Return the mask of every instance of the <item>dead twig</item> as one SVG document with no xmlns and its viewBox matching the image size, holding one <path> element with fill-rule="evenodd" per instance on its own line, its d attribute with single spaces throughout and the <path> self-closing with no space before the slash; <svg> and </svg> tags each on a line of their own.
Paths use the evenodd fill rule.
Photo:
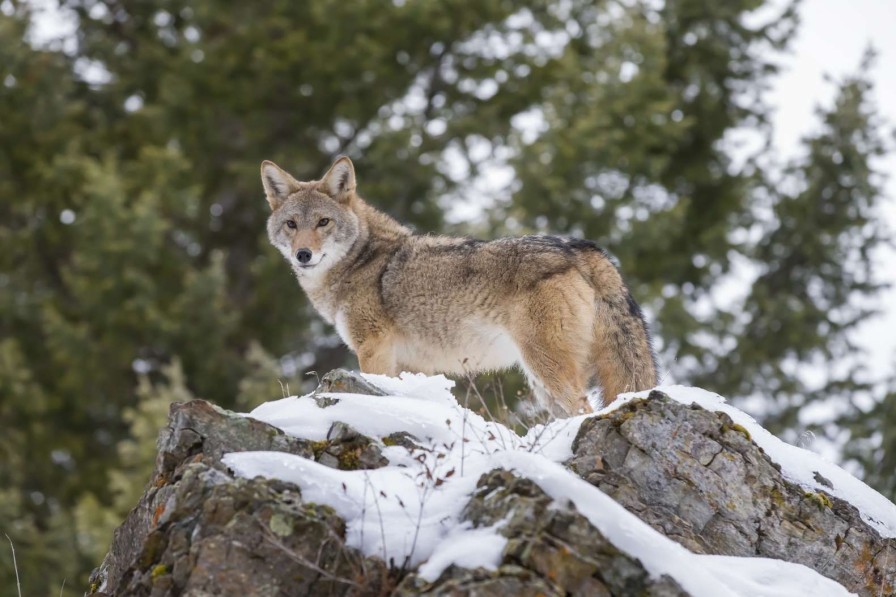
<svg viewBox="0 0 896 597">
<path fill-rule="evenodd" d="M 18 569 L 17 566 L 16 556 L 14 546 L 12 541 L 8 534 L 4 533 L 10 544 L 11 549 L 12 553 L 13 565 L 16 577 L 16 581 L 18 597 L 21 597 L 21 588 Z"/>
</svg>

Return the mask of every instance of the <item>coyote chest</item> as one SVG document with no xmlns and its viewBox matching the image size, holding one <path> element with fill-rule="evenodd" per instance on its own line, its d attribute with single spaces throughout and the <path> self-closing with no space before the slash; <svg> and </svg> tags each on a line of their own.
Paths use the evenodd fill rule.
<svg viewBox="0 0 896 597">
<path fill-rule="evenodd" d="M 646 323 L 615 266 L 601 249 L 589 241 L 540 236 L 484 241 L 418 236 L 358 197 L 353 166 L 347 158 L 339 158 L 320 181 L 300 182 L 270 162 L 262 164 L 262 180 L 272 212 L 267 224 L 270 241 L 286 257 L 315 307 L 357 356 L 363 372 L 391 375 L 404 371 L 431 373 L 467 374 L 520 366 L 542 405 L 559 417 L 592 411 L 585 394 L 592 380 L 597 380 L 607 401 L 621 392 L 643 390 L 656 385 L 656 368 Z"/>
</svg>

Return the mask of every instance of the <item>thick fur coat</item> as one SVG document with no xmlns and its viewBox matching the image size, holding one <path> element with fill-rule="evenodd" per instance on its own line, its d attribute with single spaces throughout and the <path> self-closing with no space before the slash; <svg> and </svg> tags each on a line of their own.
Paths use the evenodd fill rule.
<svg viewBox="0 0 896 597">
<path fill-rule="evenodd" d="M 384 213 L 377 211 L 358 196 L 353 165 L 344 156 L 318 181 L 300 182 L 271 162 L 262 163 L 262 181 L 272 212 L 267 224 L 270 240 L 290 263 L 304 291 L 323 318 L 335 326 L 343 341 L 357 354 L 362 371 L 391 375 L 404 371 L 462 374 L 520 366 L 541 403 L 558 417 L 591 411 L 585 391 L 596 380 L 607 402 L 622 392 L 648 389 L 657 383 L 656 365 L 646 323 L 616 267 L 604 251 L 591 241 L 547 236 L 528 236 L 487 241 L 415 234 Z"/>
</svg>

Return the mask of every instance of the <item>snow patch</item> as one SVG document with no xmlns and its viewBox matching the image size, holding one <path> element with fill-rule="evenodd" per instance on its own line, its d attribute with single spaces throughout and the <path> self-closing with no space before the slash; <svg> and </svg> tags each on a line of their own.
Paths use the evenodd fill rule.
<svg viewBox="0 0 896 597">
<path fill-rule="evenodd" d="M 461 567 L 470 569 L 481 567 L 491 570 L 496 570 L 501 561 L 501 557 L 507 542 L 506 538 L 495 533 L 499 525 L 483 528 L 472 528 L 460 526 L 451 532 L 443 539 L 429 558 L 418 570 L 421 577 L 431 582 L 435 581 L 449 565 L 453 564 Z"/>
</svg>

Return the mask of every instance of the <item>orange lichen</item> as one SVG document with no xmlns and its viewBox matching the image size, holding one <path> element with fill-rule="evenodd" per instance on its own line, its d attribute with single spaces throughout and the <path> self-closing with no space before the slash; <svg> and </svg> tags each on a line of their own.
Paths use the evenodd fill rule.
<svg viewBox="0 0 896 597">
<path fill-rule="evenodd" d="M 152 525 L 157 526 L 159 520 L 165 511 L 165 503 L 161 503 L 155 508 L 154 513 L 152 519 Z"/>
</svg>

